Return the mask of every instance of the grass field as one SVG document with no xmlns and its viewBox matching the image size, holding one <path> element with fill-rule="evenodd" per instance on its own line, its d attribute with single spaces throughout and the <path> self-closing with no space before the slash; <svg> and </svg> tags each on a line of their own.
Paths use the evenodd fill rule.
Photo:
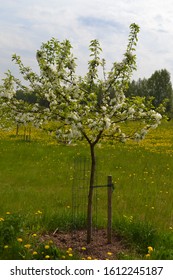
<svg viewBox="0 0 173 280">
<path fill-rule="evenodd" d="M 105 184 L 108 175 L 112 175 L 115 188 L 113 195 L 113 226 L 120 234 L 133 243 L 132 236 L 138 234 L 140 244 L 141 236 L 146 234 L 148 239 L 152 231 L 157 232 L 157 236 L 161 236 L 162 241 L 158 241 L 162 249 L 162 253 L 155 255 L 155 258 L 163 258 L 163 250 L 166 254 L 165 259 L 173 257 L 173 248 L 169 248 L 173 243 L 173 189 L 172 185 L 173 173 L 173 122 L 164 122 L 160 127 L 150 132 L 146 139 L 139 143 L 129 142 L 125 144 L 119 143 L 108 143 L 98 144 L 97 149 L 97 184 Z M 74 173 L 74 159 L 77 157 L 89 157 L 89 150 L 85 143 L 76 143 L 76 145 L 59 145 L 49 137 L 35 131 L 32 132 L 32 142 L 27 142 L 13 136 L 10 130 L 8 133 L 0 132 L 0 182 L 1 192 L 0 215 L 3 219 L 6 212 L 15 213 L 19 213 L 25 217 L 24 222 L 32 231 L 36 230 L 40 232 L 47 231 L 52 231 L 59 227 L 66 230 L 70 227 L 71 219 L 72 199 L 72 188 Z M 97 192 L 97 222 L 100 227 L 105 227 L 106 223 L 106 207 L 105 190 L 100 188 Z M 156 248 L 155 241 L 151 240 Z"/>
</svg>

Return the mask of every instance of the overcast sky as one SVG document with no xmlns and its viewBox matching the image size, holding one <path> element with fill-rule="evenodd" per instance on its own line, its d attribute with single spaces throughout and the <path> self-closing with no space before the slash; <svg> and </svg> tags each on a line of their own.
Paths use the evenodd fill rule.
<svg viewBox="0 0 173 280">
<path fill-rule="evenodd" d="M 40 47 L 41 43 L 55 37 L 60 40 L 69 39 L 74 47 L 74 53 L 77 58 L 78 70 L 80 74 L 84 74 L 87 68 L 88 56 L 89 55 L 88 48 L 89 44 L 92 39 L 99 39 L 103 52 L 103 56 L 108 62 L 107 68 L 108 72 L 113 61 L 120 61 L 128 43 L 129 25 L 134 22 L 140 26 L 140 30 L 139 39 L 137 47 L 137 64 L 138 68 L 133 77 L 135 80 L 139 78 L 149 78 L 155 70 L 166 69 L 170 72 L 173 81 L 173 0 L 72 0 L 0 0 L 0 78 L 3 78 L 3 73 L 10 69 L 17 76 L 17 68 L 11 60 L 12 53 L 15 53 L 21 56 L 24 63 L 36 70 L 36 61 L 35 57 L 36 51 Z"/>
</svg>

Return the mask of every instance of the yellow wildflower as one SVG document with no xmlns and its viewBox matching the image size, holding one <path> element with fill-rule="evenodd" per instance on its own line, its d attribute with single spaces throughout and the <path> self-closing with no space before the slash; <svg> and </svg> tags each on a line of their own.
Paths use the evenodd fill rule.
<svg viewBox="0 0 173 280">
<path fill-rule="evenodd" d="M 68 248 L 66 252 L 67 253 L 69 254 L 72 253 L 72 248 Z"/>
<path fill-rule="evenodd" d="M 9 247 L 10 246 L 6 245 L 5 244 L 4 249 L 8 249 Z"/>
<path fill-rule="evenodd" d="M 31 235 L 33 236 L 31 237 L 36 237 L 38 235 L 35 233 Z"/>
<path fill-rule="evenodd" d="M 74 255 L 71 253 L 69 253 L 69 257 L 72 257 Z"/>
<path fill-rule="evenodd" d="M 68 251 L 72 251 L 72 248 L 68 248 Z"/>
<path fill-rule="evenodd" d="M 31 254 L 35 255 L 39 254 L 35 251 Z"/>
<path fill-rule="evenodd" d="M 21 243 L 22 241 L 23 243 L 23 239 L 21 238 L 17 238 L 17 241 Z"/>
<path fill-rule="evenodd" d="M 113 254 L 111 252 L 107 252 L 107 255 L 111 256 Z"/>
<path fill-rule="evenodd" d="M 93 257 L 89 256 L 88 255 L 87 260 L 92 260 L 92 258 Z"/>
<path fill-rule="evenodd" d="M 29 249 L 31 246 L 31 244 L 26 244 L 23 246 L 27 249 Z"/>
<path fill-rule="evenodd" d="M 0 220 L 0 222 L 5 220 L 4 219 L 4 218 L 1 217 Z"/>
<path fill-rule="evenodd" d="M 86 250 L 86 247 L 83 247 L 80 249 L 85 250 Z"/>
<path fill-rule="evenodd" d="M 47 255 L 46 254 L 45 259 L 50 259 L 50 257 L 51 256 Z"/>
<path fill-rule="evenodd" d="M 10 212 L 6 212 L 7 216 L 8 215 L 12 214 Z"/>
<path fill-rule="evenodd" d="M 43 248 L 48 249 L 51 247 L 49 245 L 44 245 L 46 246 Z"/>
<path fill-rule="evenodd" d="M 150 256 L 149 252 L 148 254 L 145 255 L 147 259 L 148 258 L 150 257 Z"/>
<path fill-rule="evenodd" d="M 34 214 L 39 215 L 40 214 L 41 216 L 42 212 L 42 211 L 39 210 Z"/>
<path fill-rule="evenodd" d="M 149 253 L 153 252 L 153 247 L 149 246 L 148 247 L 148 253 L 151 254 Z"/>
</svg>

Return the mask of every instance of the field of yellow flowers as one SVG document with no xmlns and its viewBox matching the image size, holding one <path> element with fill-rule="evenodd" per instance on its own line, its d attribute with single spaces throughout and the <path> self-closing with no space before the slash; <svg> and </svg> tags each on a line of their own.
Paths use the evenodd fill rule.
<svg viewBox="0 0 173 280">
<path fill-rule="evenodd" d="M 0 131 L 0 177 L 1 193 L 0 216 L 0 231 L 2 238 L 0 242 L 0 259 L 7 259 L 11 258 L 46 259 L 51 258 L 55 259 L 69 258 L 76 258 L 68 252 L 63 252 L 50 243 L 39 244 L 37 237 L 44 232 L 52 232 L 57 228 L 69 231 L 72 224 L 72 194 L 71 189 L 74 177 L 74 158 L 79 157 L 89 157 L 89 150 L 85 143 L 75 143 L 71 145 L 59 145 L 52 136 L 32 128 L 31 133 L 21 127 L 16 137 L 16 129 L 7 131 Z M 113 227 L 123 238 L 128 239 L 131 244 L 138 240 L 138 251 L 144 255 L 151 255 L 155 258 L 173 258 L 173 251 L 169 250 L 173 234 L 173 210 L 172 206 L 173 196 L 173 122 L 164 121 L 157 129 L 150 132 L 144 140 L 138 143 L 134 142 L 120 143 L 114 142 L 97 144 L 97 185 L 105 184 L 108 175 L 112 175 L 115 188 L 113 194 Z M 105 189 L 99 189 L 96 195 L 97 213 L 97 227 L 105 227 L 107 218 L 106 208 Z M 157 250 L 148 252 L 146 248 L 150 247 L 156 248 L 158 243 L 163 252 L 157 254 Z M 26 137 L 27 132 L 31 135 Z"/>
</svg>

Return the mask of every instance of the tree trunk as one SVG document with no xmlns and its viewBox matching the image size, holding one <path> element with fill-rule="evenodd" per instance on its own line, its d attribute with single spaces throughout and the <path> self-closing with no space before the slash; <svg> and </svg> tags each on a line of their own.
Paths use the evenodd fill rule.
<svg viewBox="0 0 173 280">
<path fill-rule="evenodd" d="M 16 129 L 16 136 L 18 136 L 19 132 L 19 124 L 17 122 Z"/>
<path fill-rule="evenodd" d="M 95 170 L 96 164 L 95 153 L 94 146 L 95 148 L 95 143 L 90 143 L 91 161 L 91 167 L 90 180 L 90 184 L 88 198 L 88 205 L 87 222 L 87 243 L 89 244 L 91 242 L 92 232 L 92 209 L 93 193 L 93 189 L 95 177 Z"/>
</svg>

